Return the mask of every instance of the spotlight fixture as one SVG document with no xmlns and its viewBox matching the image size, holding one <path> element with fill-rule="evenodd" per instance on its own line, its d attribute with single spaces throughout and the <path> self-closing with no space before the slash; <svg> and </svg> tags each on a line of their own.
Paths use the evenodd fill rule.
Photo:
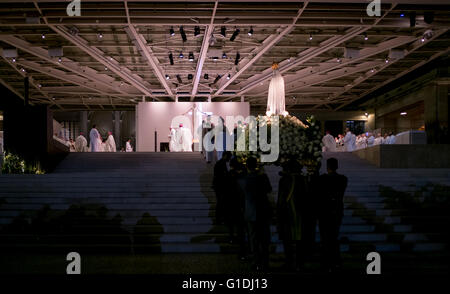
<svg viewBox="0 0 450 294">
<path fill-rule="evenodd" d="M 385 61 L 385 63 L 389 63 L 389 58 L 386 58 Z"/>
<path fill-rule="evenodd" d="M 43 33 L 41 36 L 42 39 L 45 39 L 46 37 L 47 36 Z"/>
<path fill-rule="evenodd" d="M 12 62 L 15 63 L 16 62 L 16 58 L 12 58 Z"/>
<path fill-rule="evenodd" d="M 169 56 L 170 65 L 174 65 L 173 55 L 170 51 Z"/>
<path fill-rule="evenodd" d="M 364 114 L 367 118 L 369 115 L 366 111 Z"/>
<path fill-rule="evenodd" d="M 170 78 L 170 76 L 166 74 L 165 76 L 166 80 L 169 80 Z"/>
<path fill-rule="evenodd" d="M 175 32 L 172 26 L 169 31 L 170 35 L 173 36 L 175 35 Z"/>
<path fill-rule="evenodd" d="M 232 35 L 230 39 L 230 41 L 234 41 L 239 34 L 240 33 L 240 29 L 236 28 Z"/>
<path fill-rule="evenodd" d="M 207 80 L 209 79 L 209 76 L 206 72 L 204 75 L 204 79 Z"/>
<path fill-rule="evenodd" d="M 410 20 L 410 27 L 415 27 L 416 25 L 416 12 L 411 12 L 409 16 Z"/>
<path fill-rule="evenodd" d="M 193 76 L 192 74 L 188 74 L 188 80 L 192 80 Z"/>
<path fill-rule="evenodd" d="M 341 58 L 338 57 L 337 60 L 338 63 L 341 63 Z"/>
<path fill-rule="evenodd" d="M 374 73 L 375 71 L 375 69 L 371 69 L 371 73 Z"/>
<path fill-rule="evenodd" d="M 40 88 L 43 86 L 40 84 L 37 85 L 39 89 Z"/>
<path fill-rule="evenodd" d="M 200 35 L 200 27 L 199 26 L 195 26 L 194 31 L 194 35 L 195 37 L 199 35 Z"/>
<path fill-rule="evenodd" d="M 120 86 L 123 86 L 125 84 L 122 82 L 120 82 Z"/>
<path fill-rule="evenodd" d="M 240 60 L 240 54 L 241 53 L 237 52 L 235 60 L 235 65 L 239 65 L 238 64 Z"/>
<path fill-rule="evenodd" d="M 222 59 L 226 59 L 227 58 L 227 54 L 224 52 L 223 51 L 222 58 Z"/>
<path fill-rule="evenodd" d="M 214 81 L 213 84 L 217 83 L 220 79 L 222 76 L 221 75 L 217 75 L 217 76 Z"/>
<path fill-rule="evenodd" d="M 402 116 L 406 116 L 407 114 L 407 112 L 401 112 L 400 115 Z"/>
<path fill-rule="evenodd" d="M 223 26 L 221 28 L 221 33 L 220 34 L 224 37 L 226 37 L 226 28 L 227 27 Z"/>
<path fill-rule="evenodd" d="M 105 71 L 108 71 L 108 67 L 105 66 L 104 70 L 105 68 Z"/>
<path fill-rule="evenodd" d="M 296 96 L 293 96 L 292 99 L 295 100 L 296 100 Z"/>
<path fill-rule="evenodd" d="M 61 64 L 62 60 L 60 56 L 58 59 L 58 63 L 59 61 Z"/>
<path fill-rule="evenodd" d="M 421 42 L 425 42 L 425 37 L 422 37 L 421 40 Z"/>
<path fill-rule="evenodd" d="M 364 33 L 364 40 L 367 41 L 368 40 L 368 36 L 367 33 Z"/>
<path fill-rule="evenodd" d="M 23 68 L 21 68 L 22 73 L 23 72 L 25 72 L 27 71 Z"/>
<path fill-rule="evenodd" d="M 189 55 L 189 61 L 192 62 L 194 61 L 194 56 L 193 52 L 190 52 Z"/>
<path fill-rule="evenodd" d="M 434 20 L 434 12 L 432 11 L 427 11 L 429 12 L 424 12 L 424 22 L 428 24 L 431 24 Z"/>
<path fill-rule="evenodd" d="M 182 37 L 183 42 L 186 42 L 187 41 L 187 37 L 185 32 L 183 26 L 180 26 L 180 29 L 179 29 L 181 37 Z"/>
<path fill-rule="evenodd" d="M 252 36 L 253 34 L 253 28 L 251 27 L 248 33 L 249 36 Z"/>
<path fill-rule="evenodd" d="M 213 61 L 216 62 L 217 62 L 218 58 L 219 57 L 213 57 Z"/>
<path fill-rule="evenodd" d="M 180 51 L 179 58 L 181 59 L 185 58 L 184 57 L 183 53 L 181 52 Z"/>
<path fill-rule="evenodd" d="M 310 34 L 309 38 L 310 42 L 313 38 L 312 34 Z"/>
<path fill-rule="evenodd" d="M 178 82 L 181 84 L 182 82 L 181 76 L 177 74 L 176 77 Z"/>
<path fill-rule="evenodd" d="M 227 76 L 227 80 L 229 80 L 231 78 L 231 74 L 228 74 Z"/>
<path fill-rule="evenodd" d="M 103 38 L 103 34 L 102 33 L 98 33 L 98 39 L 102 39 Z"/>
<path fill-rule="evenodd" d="M 402 12 L 400 15 L 401 18 L 405 17 L 405 13 Z"/>
</svg>

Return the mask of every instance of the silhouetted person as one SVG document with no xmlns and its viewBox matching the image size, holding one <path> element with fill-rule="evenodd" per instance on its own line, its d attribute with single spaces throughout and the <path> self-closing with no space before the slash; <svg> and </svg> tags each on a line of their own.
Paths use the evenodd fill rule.
<svg viewBox="0 0 450 294">
<path fill-rule="evenodd" d="M 320 184 L 321 188 L 319 200 L 320 209 L 319 212 L 319 226 L 323 252 L 322 255 L 322 266 L 329 272 L 335 271 L 341 267 L 340 247 L 338 239 L 341 225 L 344 213 L 343 197 L 347 186 L 348 178 L 335 172 L 338 168 L 338 160 L 335 158 L 329 158 L 327 161 L 327 174 L 320 175 Z"/>
<path fill-rule="evenodd" d="M 283 167 L 283 171 L 280 173 L 281 177 L 279 182 L 277 206 L 277 210 L 278 232 L 279 238 L 283 241 L 286 265 L 287 269 L 294 269 L 294 245 L 301 240 L 301 216 L 298 210 L 299 206 L 299 202 L 303 188 L 303 178 L 301 174 L 302 167 L 297 160 L 291 159 Z"/>
<path fill-rule="evenodd" d="M 316 166 L 307 166 L 307 174 L 303 178 L 303 185 L 300 198 L 298 202 L 298 210 L 301 216 L 301 233 L 302 235 L 300 243 L 297 249 L 297 266 L 300 270 L 303 266 L 305 261 L 311 258 L 314 253 L 316 234 L 316 228 L 318 221 L 318 200 L 320 188 L 320 181 L 319 183 L 320 176 L 319 172 L 320 168 L 320 164 Z"/>
<path fill-rule="evenodd" d="M 216 196 L 216 224 L 223 224 L 225 220 L 225 205 L 224 200 L 228 193 L 229 178 L 228 171 L 227 163 L 231 160 L 231 152 L 225 152 L 221 159 L 216 162 L 214 167 L 213 186 Z"/>
<path fill-rule="evenodd" d="M 226 223 L 229 228 L 231 240 L 239 244 L 239 257 L 244 258 L 246 253 L 245 242 L 245 224 L 244 217 L 245 197 L 244 192 L 246 172 L 243 165 L 238 161 L 236 157 L 234 157 L 230 160 L 229 183 L 229 190 L 226 200 Z M 236 236 L 233 234 L 236 233 Z"/>
<path fill-rule="evenodd" d="M 267 194 L 271 192 L 272 188 L 269 179 L 265 173 L 257 168 L 257 158 L 249 157 L 246 162 L 248 171 L 246 178 L 245 190 L 245 204 L 244 217 L 247 224 L 249 237 L 250 249 L 254 256 L 254 262 L 257 270 L 264 270 L 268 268 L 269 258 L 269 247 L 271 235 L 270 232 L 270 222 L 272 213 L 270 203 Z"/>
</svg>

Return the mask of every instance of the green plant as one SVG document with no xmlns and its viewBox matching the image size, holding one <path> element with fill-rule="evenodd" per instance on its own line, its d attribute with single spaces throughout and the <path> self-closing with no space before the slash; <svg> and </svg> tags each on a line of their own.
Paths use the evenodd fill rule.
<svg viewBox="0 0 450 294">
<path fill-rule="evenodd" d="M 35 164 L 27 162 L 18 156 L 10 153 L 5 153 L 2 168 L 2 173 L 7 174 L 44 174 L 44 171 L 41 170 L 37 164 Z"/>
</svg>

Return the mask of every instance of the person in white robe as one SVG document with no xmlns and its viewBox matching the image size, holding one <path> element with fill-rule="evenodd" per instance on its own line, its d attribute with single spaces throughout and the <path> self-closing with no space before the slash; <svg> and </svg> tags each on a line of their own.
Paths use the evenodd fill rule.
<svg viewBox="0 0 450 294">
<path fill-rule="evenodd" d="M 90 146 L 91 152 L 99 152 L 101 148 L 101 143 L 100 145 L 101 140 L 101 137 L 97 129 L 96 130 L 96 125 L 93 125 L 93 127 L 90 132 Z"/>
<path fill-rule="evenodd" d="M 183 127 L 183 124 L 180 124 L 179 127 L 178 132 L 180 133 L 179 138 L 180 136 L 180 141 L 178 141 L 181 147 L 181 151 L 186 152 L 192 152 L 192 134 L 190 129 Z"/>
<path fill-rule="evenodd" d="M 370 147 L 374 145 L 374 142 L 375 138 L 372 133 L 367 134 L 369 135 L 368 139 L 367 140 L 367 146 Z"/>
<path fill-rule="evenodd" d="M 126 143 L 126 152 L 133 152 L 133 149 L 131 145 L 131 139 L 129 139 Z"/>
<path fill-rule="evenodd" d="M 112 134 L 112 132 L 108 132 L 109 135 L 105 143 L 106 152 L 116 152 L 116 144 L 114 138 Z"/>
<path fill-rule="evenodd" d="M 84 133 L 80 133 L 80 135 L 76 138 L 75 143 L 75 151 L 78 152 L 87 152 L 88 150 L 87 145 L 87 141 L 83 134 Z"/>
<path fill-rule="evenodd" d="M 388 144 L 395 144 L 396 139 L 395 135 L 391 132 L 389 137 L 388 138 Z"/>
<path fill-rule="evenodd" d="M 180 150 L 180 148 L 177 142 L 177 133 L 175 129 L 174 128 L 170 128 L 170 132 L 169 137 L 170 139 L 169 144 L 169 148 L 170 152 L 179 152 Z"/>
<path fill-rule="evenodd" d="M 352 133 L 352 137 L 351 141 L 352 147 L 352 151 L 356 150 L 356 135 Z"/>
<path fill-rule="evenodd" d="M 336 142 L 334 138 L 330 133 L 329 131 L 326 131 L 326 135 L 323 137 L 322 142 L 324 146 L 324 151 L 329 152 L 336 152 Z"/>
<path fill-rule="evenodd" d="M 382 138 L 381 133 L 378 133 L 377 136 L 374 141 L 373 145 L 381 145 L 383 141 L 383 136 Z"/>
<path fill-rule="evenodd" d="M 362 149 L 367 148 L 367 139 L 366 134 L 362 134 L 361 136 L 360 143 Z"/>
<path fill-rule="evenodd" d="M 352 134 L 348 128 L 346 128 L 346 134 L 344 138 L 344 145 L 346 149 L 346 151 L 350 151 L 349 152 L 353 151 L 352 136 Z"/>
</svg>

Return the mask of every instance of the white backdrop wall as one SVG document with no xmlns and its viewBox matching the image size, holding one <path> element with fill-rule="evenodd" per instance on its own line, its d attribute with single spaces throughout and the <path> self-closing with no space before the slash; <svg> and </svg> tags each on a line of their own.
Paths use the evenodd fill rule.
<svg viewBox="0 0 450 294">
<path fill-rule="evenodd" d="M 250 115 L 250 106 L 248 102 L 140 102 L 136 107 L 136 151 L 141 152 L 151 152 L 155 151 L 155 130 L 157 133 L 157 151 L 160 151 L 160 142 L 168 142 L 169 129 L 174 118 L 181 115 L 185 115 L 183 122 L 183 126 L 189 128 L 194 135 L 192 128 L 193 124 L 193 114 L 192 110 L 195 108 L 200 109 L 204 113 L 211 113 L 216 116 L 222 116 L 225 120 L 227 116 L 241 116 L 245 118 Z M 177 128 L 179 124 L 174 122 L 172 127 Z M 235 127 L 227 125 L 230 131 Z"/>
</svg>

